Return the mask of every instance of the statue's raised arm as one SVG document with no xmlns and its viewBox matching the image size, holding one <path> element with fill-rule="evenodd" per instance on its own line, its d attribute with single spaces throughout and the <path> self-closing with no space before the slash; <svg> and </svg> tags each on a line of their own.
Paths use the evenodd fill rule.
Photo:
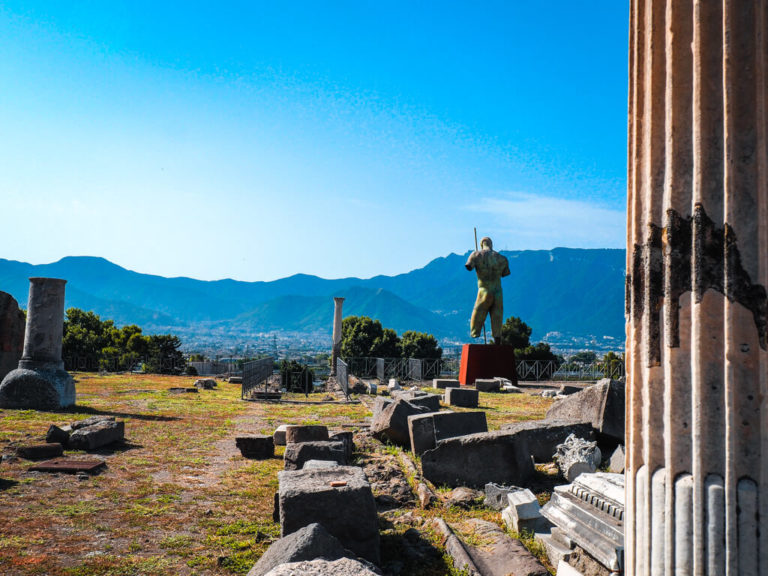
<svg viewBox="0 0 768 576">
<path fill-rule="evenodd" d="M 469 257 L 465 265 L 467 270 L 476 270 L 478 285 L 478 292 L 470 323 L 470 333 L 473 338 L 479 337 L 487 316 L 490 312 L 492 332 L 495 344 L 501 344 L 501 329 L 503 322 L 503 300 L 501 282 L 501 278 L 510 274 L 508 261 L 506 257 L 493 250 L 492 240 L 488 237 L 484 237 L 480 243 L 480 250 L 475 250 Z"/>
</svg>

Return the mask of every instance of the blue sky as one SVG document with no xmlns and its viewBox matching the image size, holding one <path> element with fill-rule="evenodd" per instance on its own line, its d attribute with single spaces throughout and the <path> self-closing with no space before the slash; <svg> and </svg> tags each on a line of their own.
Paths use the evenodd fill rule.
<svg viewBox="0 0 768 576">
<path fill-rule="evenodd" d="M 374 1 L 324 2 L 4 2 L 0 3 L 0 189 L 4 217 L 0 230 L 0 257 L 39 264 L 69 255 L 96 255 L 141 272 L 208 279 L 268 280 L 302 272 L 329 278 L 401 273 L 424 265 L 433 258 L 473 248 L 473 228 L 493 238 L 496 249 L 547 249 L 559 246 L 623 248 L 625 237 L 627 44 L 628 8 L 626 0 L 461 2 Z"/>
</svg>

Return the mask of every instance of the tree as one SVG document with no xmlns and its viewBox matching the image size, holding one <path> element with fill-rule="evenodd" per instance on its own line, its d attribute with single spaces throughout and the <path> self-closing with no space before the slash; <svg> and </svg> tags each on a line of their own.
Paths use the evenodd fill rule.
<svg viewBox="0 0 768 576">
<path fill-rule="evenodd" d="M 379 321 L 365 316 L 350 316 L 343 319 L 342 326 L 341 356 L 346 358 L 357 357 L 395 357 L 399 356 L 397 333 L 390 329 L 384 329 Z"/>
<path fill-rule="evenodd" d="M 591 364 L 597 361 L 597 356 L 595 352 L 591 351 L 581 351 L 571 357 L 570 360 L 571 363 L 576 363 L 584 365 Z"/>
<path fill-rule="evenodd" d="M 518 317 L 511 316 L 506 320 L 502 326 L 502 340 L 504 344 L 510 345 L 517 349 L 524 349 L 530 345 L 530 336 L 532 332 L 532 328 L 530 327 Z"/>
<path fill-rule="evenodd" d="M 552 361 L 558 361 L 559 357 L 552 352 L 549 344 L 544 342 L 540 342 L 534 345 L 529 345 L 524 348 L 515 350 L 515 358 L 518 360 L 529 360 Z"/>
<path fill-rule="evenodd" d="M 437 339 L 433 335 L 415 331 L 407 331 L 403 333 L 400 342 L 400 356 L 404 358 L 433 358 L 437 359 L 442 357 L 442 350 L 438 345 Z"/>
<path fill-rule="evenodd" d="M 153 335 L 149 336 L 149 353 L 145 368 L 146 372 L 165 374 L 181 374 L 185 368 L 186 364 L 183 354 L 180 350 L 181 344 L 181 340 L 176 336 L 169 334 L 164 335 Z"/>
</svg>

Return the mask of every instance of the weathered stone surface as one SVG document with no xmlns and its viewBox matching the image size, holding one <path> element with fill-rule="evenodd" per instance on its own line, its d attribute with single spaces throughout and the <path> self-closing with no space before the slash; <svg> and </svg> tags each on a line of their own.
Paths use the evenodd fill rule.
<svg viewBox="0 0 768 576">
<path fill-rule="evenodd" d="M 586 473 L 594 473 L 600 465 L 602 458 L 601 452 L 597 445 L 597 442 L 590 442 L 577 437 L 574 435 L 570 435 L 563 444 L 558 446 L 554 459 L 562 475 L 567 481 L 572 482 L 581 474 Z"/>
<path fill-rule="evenodd" d="M 194 382 L 194 386 L 200 389 L 204 389 L 211 390 L 217 388 L 217 383 L 215 379 L 208 378 L 206 379 L 199 379 Z"/>
<path fill-rule="evenodd" d="M 429 408 L 413 404 L 404 399 L 400 398 L 389 404 L 374 417 L 371 426 L 371 430 L 374 436 L 382 440 L 388 440 L 396 444 L 403 446 L 410 446 L 410 438 L 408 426 L 408 417 L 431 412 Z"/>
<path fill-rule="evenodd" d="M 288 425 L 281 425 L 273 432 L 273 441 L 275 445 L 282 446 L 286 446 L 286 433 Z"/>
<path fill-rule="evenodd" d="M 507 495 L 512 492 L 520 491 L 522 488 L 514 486 L 504 486 L 493 483 L 487 483 L 484 488 L 485 494 L 484 504 L 488 507 L 501 511 L 508 506 L 508 502 Z"/>
<path fill-rule="evenodd" d="M 18 367 L 18 363 L 22 356 L 25 328 L 25 318 L 16 301 L 10 294 L 0 291 L 0 382 L 10 372 Z"/>
<path fill-rule="evenodd" d="M 465 522 L 465 528 L 472 532 L 484 544 L 480 546 L 466 545 L 467 551 L 478 571 L 483 576 L 548 576 L 549 572 L 525 547 L 520 541 L 512 538 L 494 523 L 476 519 Z"/>
<path fill-rule="evenodd" d="M 396 379 L 392 378 L 388 380 L 388 385 L 387 387 L 390 392 L 395 391 L 401 390 L 402 388 L 400 384 Z"/>
<path fill-rule="evenodd" d="M 419 455 L 428 450 L 435 448 L 438 441 L 454 437 L 488 431 L 485 412 L 456 412 L 444 411 L 408 417 L 408 422 L 411 450 L 415 455 Z"/>
<path fill-rule="evenodd" d="M 40 460 L 54 458 L 63 454 L 63 446 L 59 443 L 43 443 L 45 444 L 40 444 L 21 446 L 17 447 L 15 451 L 19 457 L 31 460 Z"/>
<path fill-rule="evenodd" d="M 352 460 L 354 449 L 355 449 L 353 437 L 353 432 L 349 431 L 333 432 L 329 436 L 329 441 L 334 442 L 342 442 L 344 446 L 347 462 L 351 462 Z"/>
<path fill-rule="evenodd" d="M 274 457 L 274 444 L 273 437 L 268 435 L 254 435 L 252 436 L 246 436 L 236 437 L 236 445 L 243 457 L 254 459 L 266 459 Z"/>
<path fill-rule="evenodd" d="M 489 482 L 504 484 L 524 485 L 533 473 L 534 469 L 525 438 L 518 434 L 498 431 L 482 433 L 441 440 L 434 449 L 423 452 L 421 459 L 424 477 L 436 485 L 483 487 Z"/>
<path fill-rule="evenodd" d="M 625 428 L 625 387 L 624 383 L 604 378 L 594 385 L 560 400 L 554 403 L 547 412 L 546 419 L 553 419 L 566 420 L 574 422 L 589 422 L 597 432 L 620 442 L 624 442 Z"/>
<path fill-rule="evenodd" d="M 306 442 L 323 441 L 329 441 L 329 436 L 327 427 L 322 425 L 288 425 L 286 428 L 286 444 Z"/>
<path fill-rule="evenodd" d="M 298 470 L 302 469 L 305 463 L 310 460 L 331 460 L 343 465 L 347 464 L 346 450 L 343 442 L 317 441 L 319 442 L 296 442 L 287 444 L 284 456 L 284 464 L 285 470 Z"/>
<path fill-rule="evenodd" d="M 122 442 L 124 439 L 124 421 L 116 421 L 104 420 L 89 426 L 80 428 L 76 430 L 70 435 L 69 444 L 69 448 L 75 450 L 92 450 L 117 442 Z"/>
<path fill-rule="evenodd" d="M 391 395 L 394 400 L 402 398 L 414 405 L 426 407 L 432 412 L 436 412 L 440 410 L 440 396 L 436 394 L 432 394 L 417 390 L 408 390 L 391 393 Z"/>
<path fill-rule="evenodd" d="M 72 422 L 70 426 L 71 430 L 76 430 L 87 427 L 92 426 L 99 423 L 107 421 L 115 422 L 115 417 L 107 415 L 100 415 L 86 418 L 82 420 Z"/>
<path fill-rule="evenodd" d="M 372 411 L 372 418 L 375 419 L 386 407 L 394 402 L 394 400 L 380 396 L 375 399 Z"/>
<path fill-rule="evenodd" d="M 525 489 L 507 494 L 508 506 L 502 511 L 502 518 L 506 524 L 510 529 L 520 533 L 524 531 L 533 532 L 545 531 L 549 526 L 549 521 L 541 515 L 541 509 L 535 495 L 529 489 Z"/>
<path fill-rule="evenodd" d="M 46 443 L 58 443 L 65 447 L 68 445 L 70 434 L 72 430 L 70 426 L 59 427 L 55 425 L 51 425 L 46 434 Z"/>
<path fill-rule="evenodd" d="M 333 561 L 329 561 L 320 559 L 285 564 L 277 566 L 264 576 L 376 576 L 380 573 L 373 570 L 371 566 L 368 566 L 359 561 L 348 558 L 344 558 Z"/>
<path fill-rule="evenodd" d="M 32 369 L 18 368 L 8 373 L 0 384 L 0 407 L 7 408 L 50 410 L 73 405 L 75 400 L 75 389 L 74 382 L 69 374 L 62 369 Z"/>
<path fill-rule="evenodd" d="M 274 542 L 266 551 L 248 573 L 248 576 L 263 576 L 277 566 L 288 563 L 318 559 L 322 559 L 331 561 L 352 555 L 349 551 L 345 550 L 337 538 L 332 535 L 321 525 L 317 523 L 312 523 Z"/>
<path fill-rule="evenodd" d="M 433 381 L 433 388 L 444 389 L 455 387 L 460 387 L 461 385 L 458 379 L 448 379 L 435 378 Z"/>
<path fill-rule="evenodd" d="M 371 488 L 361 468 L 342 466 L 337 468 L 314 470 L 282 471 L 278 473 L 279 487 L 279 511 L 282 537 L 314 522 L 321 524 L 347 548 L 356 554 L 376 564 L 380 561 L 378 522 L 376 507 Z"/>
<path fill-rule="evenodd" d="M 500 380 L 495 378 L 491 379 L 476 379 L 474 383 L 475 388 L 479 391 L 486 392 L 498 392 L 501 388 L 501 384 Z"/>
<path fill-rule="evenodd" d="M 609 472 L 614 473 L 624 473 L 625 467 L 625 450 L 623 445 L 619 445 L 613 453 L 610 459 L 609 468 Z"/>
<path fill-rule="evenodd" d="M 454 507 L 468 509 L 475 505 L 476 501 L 482 496 L 482 492 L 461 486 L 448 493 L 444 502 L 444 506 L 447 508 Z"/>
<path fill-rule="evenodd" d="M 337 461 L 323 460 L 309 460 L 304 463 L 301 469 L 306 470 L 315 469 L 334 468 L 340 465 Z"/>
<path fill-rule="evenodd" d="M 452 387 L 446 389 L 445 396 L 445 403 L 452 406 L 475 408 L 478 406 L 479 396 L 478 390 L 470 388 L 462 388 Z"/>
<path fill-rule="evenodd" d="M 548 462 L 552 461 L 558 445 L 564 443 L 567 437 L 572 434 L 586 440 L 594 440 L 594 432 L 591 424 L 582 422 L 575 422 L 564 420 L 546 419 L 544 420 L 532 420 L 502 425 L 501 430 L 520 434 L 526 438 L 530 453 L 536 462 Z"/>
</svg>

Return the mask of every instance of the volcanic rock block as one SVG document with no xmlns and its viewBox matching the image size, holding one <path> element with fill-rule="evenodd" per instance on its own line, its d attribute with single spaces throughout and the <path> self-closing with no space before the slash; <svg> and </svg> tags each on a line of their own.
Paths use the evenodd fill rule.
<svg viewBox="0 0 768 576">
<path fill-rule="evenodd" d="M 625 383 L 607 379 L 602 379 L 595 384 L 579 392 L 559 400 L 552 405 L 546 415 L 546 419 L 555 419 L 568 420 L 574 422 L 589 422 L 597 432 L 623 443 L 625 432 Z"/>
<path fill-rule="evenodd" d="M 286 444 L 306 442 L 323 441 L 328 441 L 329 439 L 328 430 L 326 426 L 320 425 L 288 425 L 286 428 Z"/>
<path fill-rule="evenodd" d="M 379 396 L 376 397 L 372 411 L 372 417 L 375 421 L 376 418 L 386 407 L 394 402 L 394 400 Z"/>
<path fill-rule="evenodd" d="M 268 459 L 274 457 L 274 441 L 272 436 L 266 435 L 255 435 L 251 436 L 236 437 L 236 445 L 243 457 L 254 459 Z"/>
<path fill-rule="evenodd" d="M 31 460 L 40 460 L 54 458 L 63 455 L 63 446 L 59 443 L 45 443 L 43 444 L 39 444 L 16 447 L 16 453 L 19 457 Z"/>
<path fill-rule="evenodd" d="M 436 394 L 432 394 L 416 390 L 403 391 L 395 392 L 391 395 L 394 400 L 402 398 L 414 405 L 426 407 L 432 412 L 436 412 L 440 410 L 440 396 Z"/>
<path fill-rule="evenodd" d="M 274 542 L 270 546 L 248 573 L 248 576 L 263 576 L 273 568 L 282 564 L 312 560 L 319 558 L 330 561 L 354 555 L 342 546 L 340 542 L 321 525 L 317 523 L 312 523 Z"/>
<path fill-rule="evenodd" d="M 411 403 L 404 399 L 400 398 L 389 404 L 380 412 L 374 418 L 371 425 L 371 430 L 374 436 L 382 440 L 388 440 L 401 446 L 410 446 L 410 436 L 408 426 L 408 417 L 410 416 L 429 413 L 433 411 L 428 408 Z"/>
<path fill-rule="evenodd" d="M 310 460 L 329 460 L 337 462 L 342 465 L 348 464 L 345 446 L 343 442 L 317 441 L 319 442 L 311 442 L 289 443 L 286 447 L 284 457 L 284 464 L 285 470 L 299 470 L 303 468 L 304 464 Z"/>
<path fill-rule="evenodd" d="M 105 420 L 89 426 L 80 428 L 76 430 L 70 435 L 69 444 L 69 448 L 73 450 L 92 450 L 117 442 L 122 442 L 124 439 L 124 421 L 115 421 Z"/>
<path fill-rule="evenodd" d="M 51 425 L 46 434 L 46 443 L 59 443 L 64 447 L 68 446 L 69 437 L 72 430 L 70 426 L 59 427 L 55 425 Z"/>
<path fill-rule="evenodd" d="M 211 390 L 217 388 L 217 383 L 215 379 L 208 378 L 206 379 L 199 379 L 194 382 L 194 386 L 201 389 Z"/>
<path fill-rule="evenodd" d="M 452 387 L 446 389 L 445 396 L 445 403 L 452 406 L 474 408 L 478 407 L 479 395 L 478 390 L 469 388 L 458 388 Z"/>
<path fill-rule="evenodd" d="M 445 389 L 455 387 L 460 387 L 461 385 L 458 379 L 449 379 L 433 378 L 433 388 Z"/>
<path fill-rule="evenodd" d="M 438 441 L 454 437 L 488 431 L 485 412 L 455 412 L 445 411 L 413 416 L 408 417 L 408 425 L 412 452 L 416 455 L 420 455 L 425 451 L 435 448 Z"/>
<path fill-rule="evenodd" d="M 310 460 L 305 462 L 301 469 L 305 470 L 314 469 L 334 468 L 339 466 L 339 463 L 335 461 L 325 460 Z"/>
<path fill-rule="evenodd" d="M 534 472 L 533 462 L 529 455 L 526 439 L 518 433 L 496 431 L 462 436 L 439 441 L 434 449 L 424 452 L 421 457 L 423 475 L 435 485 L 484 487 L 489 481 L 499 484 L 524 485 Z"/>
<path fill-rule="evenodd" d="M 307 561 L 288 563 L 277 566 L 264 576 L 378 576 L 379 572 L 374 571 L 371 566 L 366 565 L 359 561 L 348 558 L 343 558 L 333 561 L 318 559 Z"/>
<path fill-rule="evenodd" d="M 377 511 L 371 488 L 361 468 L 344 466 L 336 468 L 309 470 L 284 471 L 278 472 L 279 488 L 279 513 L 282 537 L 286 536 L 312 523 L 321 524 L 347 548 L 356 554 L 376 564 L 380 562 L 380 552 Z"/>
<path fill-rule="evenodd" d="M 70 426 L 71 430 L 76 430 L 94 425 L 103 422 L 110 421 L 115 422 L 115 416 L 102 415 L 85 418 L 85 419 L 73 422 L 72 422 Z"/>
<path fill-rule="evenodd" d="M 349 431 L 341 431 L 330 434 L 329 441 L 334 442 L 342 442 L 344 446 L 347 462 L 351 462 L 353 457 L 354 447 L 353 432 Z"/>
<path fill-rule="evenodd" d="M 0 382 L 10 372 L 18 367 L 18 363 L 22 356 L 24 342 L 25 324 L 25 318 L 16 301 L 10 294 L 0 291 Z"/>
<path fill-rule="evenodd" d="M 510 432 L 519 433 L 526 438 L 530 453 L 536 462 L 551 462 L 558 446 L 564 442 L 571 434 L 589 441 L 594 440 L 594 432 L 591 425 L 587 423 L 562 420 L 534 420 L 502 425 L 501 430 Z"/>
<path fill-rule="evenodd" d="M 519 540 L 510 537 L 498 526 L 494 523 L 478 519 L 472 519 L 465 522 L 465 527 L 481 541 L 482 545 L 466 545 L 466 549 L 478 571 L 484 576 L 549 576 L 549 572 L 525 547 Z"/>
<path fill-rule="evenodd" d="M 475 387 L 478 391 L 487 392 L 499 392 L 501 388 L 501 380 L 494 378 L 492 379 L 477 379 L 474 383 Z"/>
</svg>

